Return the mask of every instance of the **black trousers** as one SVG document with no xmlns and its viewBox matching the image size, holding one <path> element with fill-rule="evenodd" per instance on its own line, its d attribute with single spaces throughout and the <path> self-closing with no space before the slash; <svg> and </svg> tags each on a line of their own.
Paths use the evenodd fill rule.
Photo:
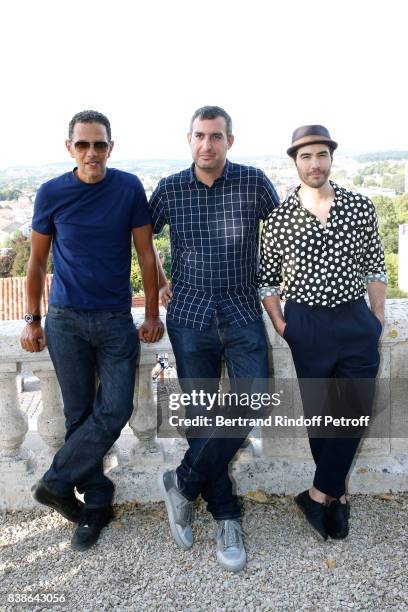
<svg viewBox="0 0 408 612">
<path fill-rule="evenodd" d="M 370 416 L 375 392 L 375 380 L 379 367 L 378 341 L 382 330 L 381 323 L 368 307 L 363 298 L 334 307 L 310 306 L 289 300 L 285 304 L 285 317 L 286 325 L 284 336 L 291 350 L 299 383 L 305 417 L 322 416 L 322 425 L 327 415 L 336 419 L 356 419 L 362 416 Z M 345 481 L 365 428 L 328 425 L 308 428 L 310 447 L 316 466 L 313 486 L 327 495 L 338 498 L 345 493 Z"/>
</svg>

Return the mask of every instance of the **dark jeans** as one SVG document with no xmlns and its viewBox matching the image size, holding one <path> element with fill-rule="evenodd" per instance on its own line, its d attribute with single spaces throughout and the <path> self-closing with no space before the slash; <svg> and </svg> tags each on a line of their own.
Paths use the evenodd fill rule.
<svg viewBox="0 0 408 612">
<path fill-rule="evenodd" d="M 382 329 L 380 322 L 369 309 L 363 297 L 335 307 L 314 307 L 288 300 L 285 306 L 286 329 L 283 336 L 290 346 L 299 382 L 305 417 L 328 414 L 337 418 L 343 416 L 347 418 L 370 415 L 375 391 L 375 380 L 380 364 L 378 344 Z M 313 485 L 325 494 L 339 499 L 345 492 L 345 481 L 363 432 L 348 436 L 341 430 L 331 438 L 329 430 L 326 435 L 309 428 L 309 441 L 316 468 Z"/>
<path fill-rule="evenodd" d="M 85 494 L 85 503 L 90 509 L 112 504 L 114 486 L 110 479 L 105 476 L 103 470 L 103 458 L 117 439 L 132 414 L 136 363 L 139 351 L 139 340 L 130 311 L 112 312 L 92 312 L 58 308 L 50 305 L 45 325 L 49 351 L 62 392 L 66 422 L 66 436 L 64 446 L 56 453 L 51 466 L 43 478 L 48 487 L 59 495 L 69 495 L 75 486 L 79 492 Z"/>
<path fill-rule="evenodd" d="M 262 318 L 242 328 L 231 326 L 221 313 L 217 313 L 209 329 L 201 330 L 183 327 L 167 317 L 167 329 L 176 360 L 178 375 L 183 392 L 189 392 L 195 387 L 194 380 L 210 379 L 206 391 L 217 392 L 217 383 L 221 374 L 221 360 L 225 359 L 232 388 L 239 388 L 242 381 L 242 387 L 248 388 L 248 380 L 253 379 L 268 380 L 268 351 L 264 325 Z M 249 432 L 250 428 L 235 429 L 233 437 L 221 438 L 222 432 L 217 428 L 212 428 L 205 437 L 187 437 L 189 448 L 176 471 L 184 494 L 188 499 L 193 500 L 201 493 L 207 504 L 208 510 L 216 520 L 232 519 L 240 517 L 241 510 L 237 497 L 232 494 L 232 484 L 228 474 L 228 464 L 241 446 Z"/>
</svg>

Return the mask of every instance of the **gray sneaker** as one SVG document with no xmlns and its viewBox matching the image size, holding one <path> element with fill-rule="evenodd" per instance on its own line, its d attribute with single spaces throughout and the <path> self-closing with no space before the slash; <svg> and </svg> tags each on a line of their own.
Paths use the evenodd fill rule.
<svg viewBox="0 0 408 612">
<path fill-rule="evenodd" d="M 243 569 L 246 564 L 246 553 L 243 542 L 243 531 L 239 520 L 225 520 L 218 521 L 217 532 L 217 560 L 222 567 L 233 572 L 237 572 Z"/>
<path fill-rule="evenodd" d="M 159 476 L 159 484 L 165 503 L 168 515 L 171 532 L 174 539 L 179 546 L 186 550 L 192 546 L 193 542 L 193 536 L 191 527 L 194 517 L 194 510 L 195 502 L 189 500 L 183 496 L 178 486 L 177 476 L 175 470 L 168 470 Z"/>
</svg>

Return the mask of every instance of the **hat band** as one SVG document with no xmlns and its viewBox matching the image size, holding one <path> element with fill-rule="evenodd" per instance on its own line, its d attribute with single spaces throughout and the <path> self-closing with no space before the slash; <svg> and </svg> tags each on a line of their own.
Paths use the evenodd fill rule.
<svg viewBox="0 0 408 612">
<path fill-rule="evenodd" d="M 330 143 L 334 142 L 329 138 L 321 135 L 309 135 L 303 137 L 292 143 L 291 148 L 302 146 L 308 144 L 312 144 L 313 142 L 318 143 L 328 142 Z"/>
</svg>

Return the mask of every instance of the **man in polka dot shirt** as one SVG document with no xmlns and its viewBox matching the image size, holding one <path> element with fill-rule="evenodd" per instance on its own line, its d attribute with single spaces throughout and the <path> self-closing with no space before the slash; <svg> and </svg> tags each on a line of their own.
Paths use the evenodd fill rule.
<svg viewBox="0 0 408 612">
<path fill-rule="evenodd" d="M 372 202 L 365 196 L 348 191 L 329 180 L 334 150 L 338 147 L 326 128 L 319 125 L 307 125 L 296 129 L 287 153 L 294 161 L 301 183 L 278 209 L 271 212 L 263 228 L 259 282 L 260 296 L 278 334 L 285 339 L 291 350 L 298 378 L 306 418 L 316 417 L 312 427 L 308 427 L 309 441 L 316 468 L 312 487 L 297 496 L 295 501 L 318 536 L 326 541 L 328 536 L 339 539 L 348 536 L 349 503 L 345 495 L 345 481 L 363 432 L 363 428 L 334 426 L 334 422 L 351 425 L 349 418 L 370 415 L 379 363 L 378 342 L 382 331 L 387 277 L 375 210 Z M 283 315 L 280 301 L 283 297 L 286 301 Z M 367 289 L 371 310 L 364 298 Z"/>
</svg>

